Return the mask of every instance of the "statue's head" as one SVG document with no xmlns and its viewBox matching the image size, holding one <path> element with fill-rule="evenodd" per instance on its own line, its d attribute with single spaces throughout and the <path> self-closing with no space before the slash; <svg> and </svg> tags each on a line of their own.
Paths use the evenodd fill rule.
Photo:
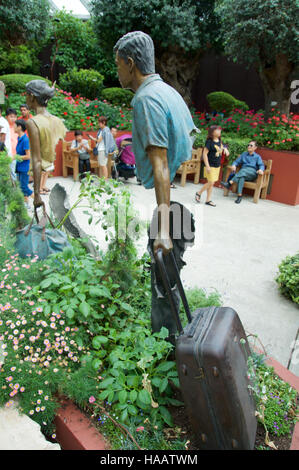
<svg viewBox="0 0 299 470">
<path fill-rule="evenodd" d="M 138 31 L 128 33 L 119 39 L 114 47 L 114 51 L 116 54 L 116 64 L 117 64 L 119 80 L 123 88 L 128 88 L 132 80 L 132 76 L 136 71 L 143 75 L 149 75 L 155 73 L 155 61 L 154 44 L 150 36 L 143 32 Z"/>
<path fill-rule="evenodd" d="M 32 80 L 26 84 L 26 102 L 30 109 L 34 108 L 36 103 L 43 107 L 47 106 L 49 100 L 53 97 L 55 93 L 55 89 L 50 87 L 45 81 L 41 80 Z"/>
</svg>

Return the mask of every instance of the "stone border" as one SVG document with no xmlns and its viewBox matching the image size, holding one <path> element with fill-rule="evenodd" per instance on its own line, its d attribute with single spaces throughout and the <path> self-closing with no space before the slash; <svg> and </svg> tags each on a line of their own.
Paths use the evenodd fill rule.
<svg viewBox="0 0 299 470">
<path fill-rule="evenodd" d="M 57 413 L 55 420 L 57 441 L 63 450 L 109 450 L 109 444 L 101 433 L 95 428 L 90 419 L 85 416 L 72 401 L 64 398 L 60 400 L 61 406 Z M 299 393 L 299 377 L 296 376 L 273 358 L 266 358 L 267 365 L 274 367 L 275 373 L 284 381 L 288 383 Z M 299 422 L 297 422 L 294 428 L 290 450 L 299 450 Z"/>
</svg>

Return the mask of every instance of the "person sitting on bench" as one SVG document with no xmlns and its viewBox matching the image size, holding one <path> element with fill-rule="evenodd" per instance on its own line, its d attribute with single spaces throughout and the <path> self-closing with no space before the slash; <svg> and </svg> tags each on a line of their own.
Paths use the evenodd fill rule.
<svg viewBox="0 0 299 470">
<path fill-rule="evenodd" d="M 238 184 L 237 193 L 237 198 L 234 202 L 238 204 L 242 201 L 242 194 L 243 188 L 245 181 L 252 181 L 256 180 L 258 174 L 263 174 L 265 168 L 264 164 L 260 155 L 256 153 L 257 145 L 256 141 L 251 141 L 248 145 L 248 150 L 242 153 L 233 163 L 231 167 L 232 171 L 228 178 L 227 182 L 220 182 L 224 187 L 230 190 L 234 182 Z M 236 173 L 236 166 L 241 166 L 240 172 Z"/>
</svg>

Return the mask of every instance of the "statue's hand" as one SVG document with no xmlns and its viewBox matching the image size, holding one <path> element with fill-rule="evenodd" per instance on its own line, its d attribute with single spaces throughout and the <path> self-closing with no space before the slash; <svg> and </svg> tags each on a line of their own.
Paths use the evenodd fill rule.
<svg viewBox="0 0 299 470">
<path fill-rule="evenodd" d="M 169 235 L 169 234 L 164 235 L 160 233 L 159 232 L 154 242 L 153 248 L 154 250 L 154 254 L 156 255 L 158 250 L 161 249 L 162 249 L 164 255 L 168 254 L 173 248 L 172 240 L 171 239 Z"/>
<path fill-rule="evenodd" d="M 41 198 L 39 194 L 35 194 L 34 197 L 34 205 L 35 209 L 44 205 L 44 203 Z"/>
</svg>

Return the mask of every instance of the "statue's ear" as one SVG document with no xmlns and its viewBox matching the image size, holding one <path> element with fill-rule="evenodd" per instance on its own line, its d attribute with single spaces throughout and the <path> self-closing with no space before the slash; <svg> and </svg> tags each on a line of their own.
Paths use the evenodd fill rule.
<svg viewBox="0 0 299 470">
<path fill-rule="evenodd" d="M 130 57 L 128 57 L 128 59 L 129 71 L 132 72 L 135 65 L 134 59 L 133 59 Z"/>
</svg>

